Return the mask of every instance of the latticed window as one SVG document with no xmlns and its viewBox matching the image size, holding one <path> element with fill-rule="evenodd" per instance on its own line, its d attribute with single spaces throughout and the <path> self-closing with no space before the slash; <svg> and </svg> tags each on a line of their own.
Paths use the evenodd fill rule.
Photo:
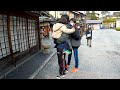
<svg viewBox="0 0 120 90">
<path fill-rule="evenodd" d="M 8 38 L 7 23 L 7 16 L 5 15 L 0 15 L 0 59 L 7 56 L 8 55 L 10 55 L 9 43 Z"/>
<path fill-rule="evenodd" d="M 32 47 L 37 45 L 37 38 L 36 25 L 37 21 L 35 20 L 29 19 L 22 17 L 14 16 L 10 16 L 10 25 L 8 28 L 7 21 L 7 15 L 2 15 L 1 13 L 0 18 L 0 60 L 1 60 L 5 57 L 11 54 L 12 52 L 10 52 L 10 48 L 11 47 L 12 47 L 11 49 L 13 52 L 14 53 L 19 53 L 27 50 Z M 10 26 L 10 30 L 8 33 L 8 29 Z M 7 37 L 9 36 L 12 38 Z M 10 44 L 11 46 L 9 46 Z"/>
<path fill-rule="evenodd" d="M 27 50 L 29 48 L 28 41 L 27 27 L 27 19 L 25 18 L 19 17 L 18 20 L 19 22 L 18 23 L 19 37 L 20 48 L 20 52 Z"/>
<path fill-rule="evenodd" d="M 18 31 L 17 22 L 18 24 L 17 19 L 17 17 L 13 16 L 10 16 L 10 31 L 11 35 L 12 45 L 13 53 L 14 53 L 18 51 L 19 51 L 19 45 L 17 44 L 19 44 Z"/>
<path fill-rule="evenodd" d="M 30 47 L 32 47 L 36 45 L 37 44 L 36 41 L 36 37 L 35 26 L 35 22 L 36 24 L 35 20 L 28 19 L 28 28 L 29 40 Z"/>
<path fill-rule="evenodd" d="M 11 29 L 10 27 L 11 34 L 12 44 L 13 52 L 21 51 L 20 52 L 27 50 L 28 48 L 29 50 L 28 39 L 28 35 L 29 37 L 29 41 L 30 47 L 32 47 L 36 45 L 36 40 L 35 35 L 36 37 L 35 32 L 35 20 L 28 19 L 28 32 L 27 29 L 27 19 L 25 18 L 20 17 L 10 16 L 10 25 Z"/>
</svg>

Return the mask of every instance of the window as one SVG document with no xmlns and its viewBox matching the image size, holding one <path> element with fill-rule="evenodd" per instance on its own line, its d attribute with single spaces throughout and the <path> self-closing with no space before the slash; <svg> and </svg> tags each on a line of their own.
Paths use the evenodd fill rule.
<svg viewBox="0 0 120 90">
<path fill-rule="evenodd" d="M 11 37 L 12 43 L 13 53 L 14 53 L 18 51 L 22 52 L 23 51 L 27 50 L 28 48 L 28 41 L 27 30 L 27 26 L 26 22 L 27 24 L 27 19 L 21 17 L 11 16 L 10 17 L 10 25 Z"/>
<path fill-rule="evenodd" d="M 11 35 L 12 45 L 13 53 L 17 52 L 18 50 L 19 52 L 19 46 L 18 48 L 19 44 L 18 46 L 19 37 L 18 39 L 18 34 L 17 21 L 17 17 L 15 16 L 10 16 L 10 31 Z"/>
<path fill-rule="evenodd" d="M 7 23 L 7 16 L 5 15 L 0 15 L 0 59 L 7 56 L 8 55 L 10 55 L 9 43 L 8 38 Z"/>
<path fill-rule="evenodd" d="M 35 20 L 28 19 L 28 27 L 29 37 L 29 41 L 30 47 L 32 47 L 36 45 L 37 44 L 36 41 L 36 37 L 35 26 L 35 22 L 36 24 Z"/>
<path fill-rule="evenodd" d="M 19 38 L 20 48 L 20 52 L 24 51 L 28 49 L 28 38 L 27 34 L 28 36 L 27 31 L 27 19 L 25 18 L 19 17 L 18 20 L 19 20 L 18 24 L 19 30 Z"/>
<path fill-rule="evenodd" d="M 29 46 L 32 47 L 37 45 L 36 32 L 37 34 L 36 29 L 36 20 L 28 19 L 28 31 L 27 28 L 27 19 L 22 17 L 12 16 L 10 16 L 10 32 L 12 47 L 13 53 L 20 52 L 22 52 L 29 49 Z M 10 56 L 10 51 L 9 42 L 10 42 L 8 38 L 7 22 L 7 15 L 0 15 L 0 60 L 4 57 L 8 56 L 9 54 Z"/>
</svg>

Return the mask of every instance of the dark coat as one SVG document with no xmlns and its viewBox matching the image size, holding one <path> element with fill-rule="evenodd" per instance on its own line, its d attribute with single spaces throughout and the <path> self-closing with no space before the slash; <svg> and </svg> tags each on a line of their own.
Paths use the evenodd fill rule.
<svg viewBox="0 0 120 90">
<path fill-rule="evenodd" d="M 71 34 L 70 34 L 67 40 L 68 46 L 69 44 L 69 49 L 72 49 L 71 40 Z M 69 22 L 67 25 L 67 28 L 72 28 L 72 26 Z"/>
<path fill-rule="evenodd" d="M 91 40 L 92 38 L 92 29 L 87 29 L 86 32 L 86 39 L 90 38 Z M 87 37 L 87 34 L 91 34 L 91 37 Z"/>
<path fill-rule="evenodd" d="M 74 47 L 79 47 L 81 44 L 81 40 L 80 31 L 76 28 L 75 32 L 71 34 L 70 43 L 71 41 L 71 46 Z"/>
</svg>

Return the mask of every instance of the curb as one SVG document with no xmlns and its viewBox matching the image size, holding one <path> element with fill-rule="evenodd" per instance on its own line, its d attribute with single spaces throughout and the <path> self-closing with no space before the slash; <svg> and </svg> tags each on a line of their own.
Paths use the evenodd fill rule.
<svg viewBox="0 0 120 90">
<path fill-rule="evenodd" d="M 40 72 L 40 69 L 41 71 L 44 67 L 55 54 L 56 52 L 55 50 L 42 64 L 30 77 L 27 79 L 34 79 L 36 75 Z"/>
</svg>

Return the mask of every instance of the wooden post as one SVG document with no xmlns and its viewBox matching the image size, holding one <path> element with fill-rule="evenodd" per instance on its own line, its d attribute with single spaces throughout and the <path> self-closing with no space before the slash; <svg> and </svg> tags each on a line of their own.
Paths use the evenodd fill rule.
<svg viewBox="0 0 120 90">
<path fill-rule="evenodd" d="M 10 16 L 11 15 L 7 14 L 7 24 L 8 36 L 9 43 L 10 51 L 12 59 L 12 61 L 15 67 L 16 67 L 16 62 L 13 55 L 13 52 L 11 39 L 10 26 Z"/>
<path fill-rule="evenodd" d="M 28 25 L 28 17 L 26 22 L 27 24 L 27 33 L 28 41 L 28 45 L 29 49 L 28 50 L 30 49 L 29 37 Z"/>
<path fill-rule="evenodd" d="M 38 35 L 38 39 L 39 49 L 41 49 L 41 42 L 40 33 L 40 29 L 39 25 L 40 27 L 39 21 L 39 17 L 37 20 L 37 25 Z"/>
</svg>

